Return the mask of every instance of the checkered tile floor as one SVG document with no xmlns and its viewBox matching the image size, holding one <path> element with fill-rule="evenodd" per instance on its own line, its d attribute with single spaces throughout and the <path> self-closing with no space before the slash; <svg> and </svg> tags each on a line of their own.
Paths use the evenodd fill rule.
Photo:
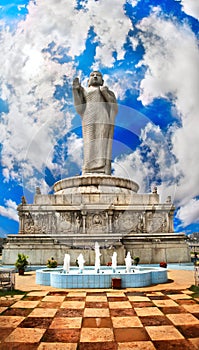
<svg viewBox="0 0 199 350">
<path fill-rule="evenodd" d="M 0 349 L 7 350 L 11 349 L 44 350 L 93 350 L 126 350 L 130 349 L 143 350 L 192 350 L 199 349 L 199 303 L 191 298 L 192 293 L 188 290 L 168 290 L 160 292 L 132 292 L 124 290 L 92 291 L 47 291 L 29 292 L 26 296 L 0 297 Z"/>
</svg>

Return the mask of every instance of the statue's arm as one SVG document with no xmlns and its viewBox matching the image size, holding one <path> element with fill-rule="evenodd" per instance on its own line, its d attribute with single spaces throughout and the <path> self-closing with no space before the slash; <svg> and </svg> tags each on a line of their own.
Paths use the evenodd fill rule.
<svg viewBox="0 0 199 350">
<path fill-rule="evenodd" d="M 82 117 L 85 110 L 85 104 L 86 102 L 84 96 L 83 89 L 79 81 L 79 78 L 75 78 L 73 81 L 72 91 L 73 93 L 74 105 L 77 112 Z"/>
</svg>

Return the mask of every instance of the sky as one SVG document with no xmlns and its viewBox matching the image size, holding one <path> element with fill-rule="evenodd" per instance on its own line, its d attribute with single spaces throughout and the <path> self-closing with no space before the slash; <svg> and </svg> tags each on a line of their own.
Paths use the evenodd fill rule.
<svg viewBox="0 0 199 350">
<path fill-rule="evenodd" d="M 0 236 L 18 232 L 18 221 L 17 208 L 24 194 L 29 204 L 33 202 L 35 188 L 39 186 L 43 194 L 53 193 L 52 187 L 55 182 L 63 178 L 81 174 L 83 153 L 82 149 L 83 143 L 80 117 L 75 112 L 72 95 L 72 82 L 75 77 L 79 77 L 83 86 L 87 86 L 88 76 L 92 70 L 100 70 L 104 78 L 104 85 L 108 86 L 116 95 L 119 107 L 119 111 L 115 121 L 112 162 L 112 175 L 130 178 L 140 185 L 139 193 L 150 193 L 153 187 L 157 186 L 162 204 L 169 194 L 176 208 L 174 220 L 175 232 L 183 232 L 187 234 L 199 231 L 199 94 L 199 0 L 193 0 L 15 0 L 0 0 L 0 181 L 1 185 L 0 198 Z"/>
</svg>

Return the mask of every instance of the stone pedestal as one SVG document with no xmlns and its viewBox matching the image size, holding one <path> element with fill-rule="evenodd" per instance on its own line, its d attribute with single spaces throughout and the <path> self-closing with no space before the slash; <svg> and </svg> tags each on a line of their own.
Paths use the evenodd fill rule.
<svg viewBox="0 0 199 350">
<path fill-rule="evenodd" d="M 52 256 L 57 259 L 59 264 L 63 264 L 64 255 L 68 252 L 71 256 L 71 263 L 75 264 L 78 255 L 82 252 L 87 265 L 94 265 L 94 246 L 96 241 L 100 244 L 101 264 L 107 264 L 111 259 L 113 252 L 117 251 L 118 264 L 124 264 L 125 252 L 130 251 L 132 256 L 140 256 L 140 263 L 158 263 L 163 260 L 170 262 L 185 262 L 189 261 L 188 247 L 184 235 L 174 234 L 173 229 L 173 218 L 174 208 L 169 198 L 166 203 L 159 203 L 159 196 L 156 191 L 150 194 L 141 194 L 137 193 L 139 186 L 131 180 L 105 175 L 91 174 L 93 175 L 78 176 L 62 180 L 54 184 L 54 195 L 44 195 L 37 189 L 33 204 L 27 204 L 24 198 L 18 208 L 20 222 L 19 235 L 9 235 L 3 251 L 3 264 L 14 264 L 19 251 L 28 255 L 31 264 L 44 264 Z"/>
<path fill-rule="evenodd" d="M 178 234 L 174 233 L 164 233 L 163 232 L 150 234 L 149 233 L 137 234 L 130 234 L 124 237 L 123 243 L 128 252 L 129 250 L 132 256 L 139 256 L 141 263 L 146 264 L 160 263 L 162 261 L 173 263 L 190 262 L 190 255 L 187 243 L 185 241 L 185 235 L 182 233 Z"/>
</svg>

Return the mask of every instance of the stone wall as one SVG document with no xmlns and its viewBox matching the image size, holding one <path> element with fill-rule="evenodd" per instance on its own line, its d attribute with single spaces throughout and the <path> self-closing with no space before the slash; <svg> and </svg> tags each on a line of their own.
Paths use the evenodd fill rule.
<svg viewBox="0 0 199 350">
<path fill-rule="evenodd" d="M 137 194 L 138 185 L 131 180 L 101 175 L 92 175 L 65 179 L 55 184 L 55 194 L 43 196 L 37 188 L 33 204 L 28 204 L 23 196 L 21 203 L 18 207 L 19 219 L 19 235 L 9 235 L 3 253 L 3 263 L 8 264 L 13 264 L 19 251 L 29 255 L 32 264 L 44 264 L 52 256 L 62 262 L 65 253 L 70 252 L 72 260 L 76 260 L 78 252 L 82 252 L 89 264 L 93 262 L 94 245 L 97 240 L 102 251 L 102 263 L 106 263 L 112 251 L 118 251 L 118 261 L 123 264 L 125 255 L 129 250 L 135 256 L 139 256 L 141 263 L 157 263 L 163 260 L 174 262 L 184 262 L 189 261 L 188 247 L 185 241 L 184 235 L 174 235 L 173 221 L 174 207 L 171 202 L 172 198 L 168 197 L 165 203 L 159 203 L 159 196 L 156 189 L 151 194 Z"/>
</svg>

